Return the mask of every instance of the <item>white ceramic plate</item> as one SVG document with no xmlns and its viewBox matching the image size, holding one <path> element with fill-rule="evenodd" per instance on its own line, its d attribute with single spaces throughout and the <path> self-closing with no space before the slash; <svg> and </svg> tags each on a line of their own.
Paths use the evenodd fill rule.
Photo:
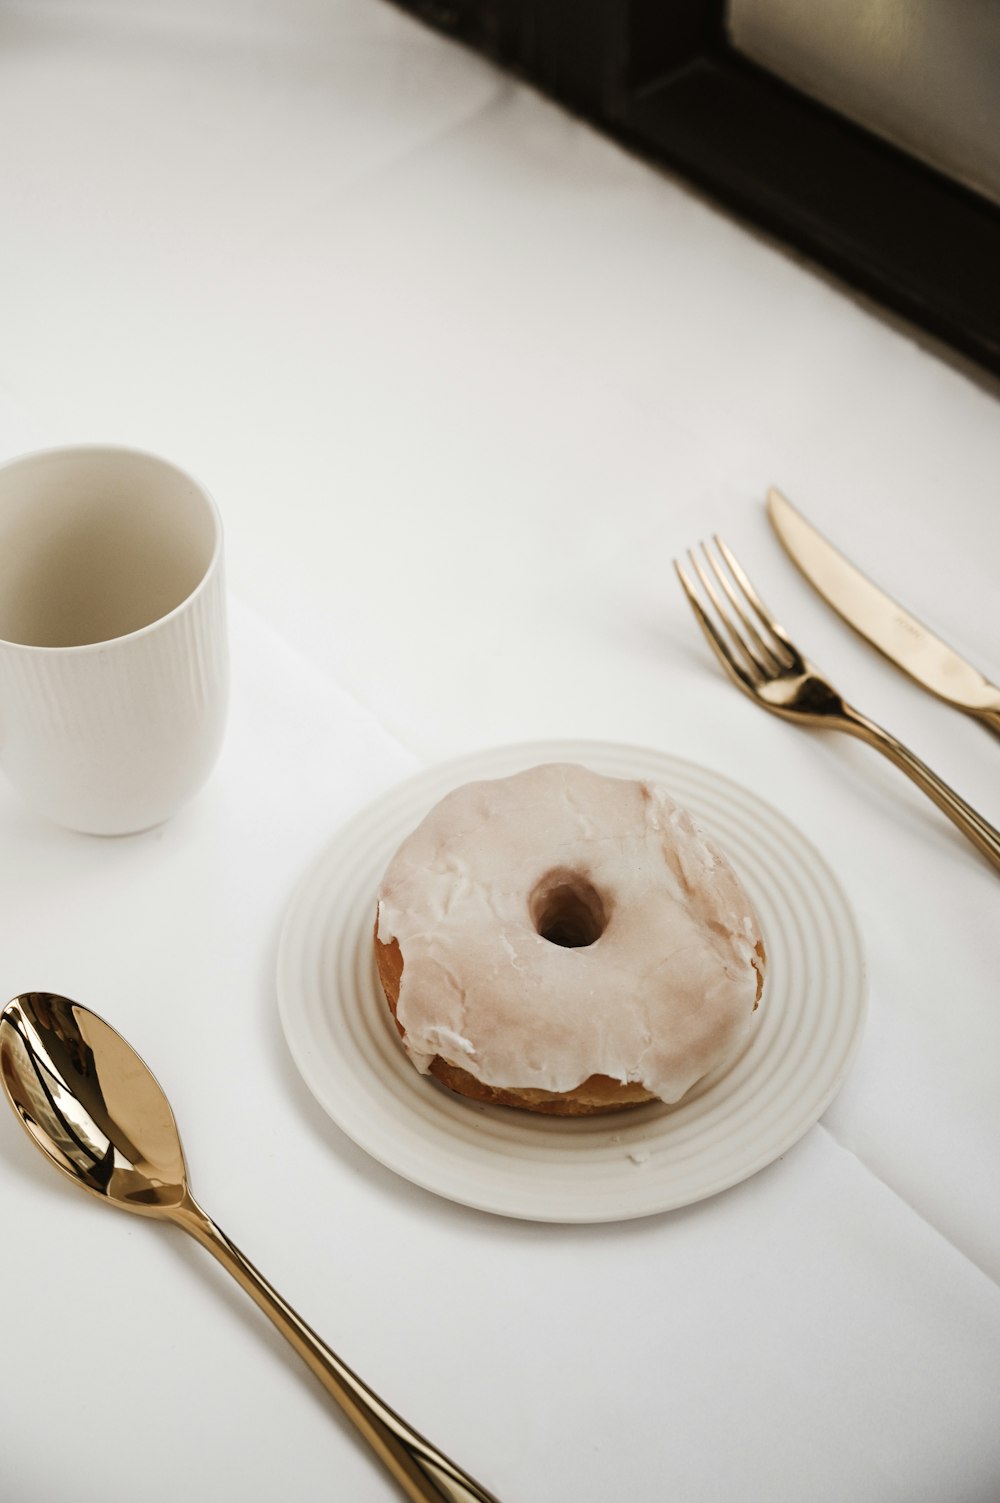
<svg viewBox="0 0 1000 1503">
<path fill-rule="evenodd" d="M 393 789 L 341 828 L 301 883 L 287 913 L 279 950 L 278 993 L 282 1025 L 295 1062 L 310 1090 L 342 1130 L 378 1161 L 430 1191 L 480 1209 L 538 1221 L 591 1222 L 637 1217 L 686 1205 L 745 1179 L 780 1156 L 818 1119 L 841 1085 L 859 1042 L 865 1011 L 865 971 L 859 934 L 843 892 L 818 853 L 786 819 L 742 787 L 713 772 L 653 750 L 605 743 L 549 742 L 490 750 L 434 767 Z M 758 910 L 769 956 L 765 989 L 748 1045 L 736 1062 L 704 1080 L 674 1107 L 652 1104 L 609 1116 L 570 1121 L 471 1103 L 417 1073 L 404 1054 L 375 971 L 372 940 L 378 883 L 396 847 L 438 799 L 462 782 L 505 775 L 547 761 L 580 762 L 600 773 L 656 780 L 697 816 L 730 856 Z"/>
</svg>

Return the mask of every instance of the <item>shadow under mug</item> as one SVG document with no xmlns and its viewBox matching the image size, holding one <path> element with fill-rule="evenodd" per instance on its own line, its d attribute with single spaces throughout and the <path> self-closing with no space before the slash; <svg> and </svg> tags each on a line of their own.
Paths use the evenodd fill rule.
<svg viewBox="0 0 1000 1503">
<path fill-rule="evenodd" d="M 131 833 L 160 824 L 198 790 L 216 761 L 223 735 L 229 693 L 221 518 L 211 497 L 195 480 L 159 457 L 123 448 L 88 446 L 31 453 L 0 467 L 0 766 L 28 803 L 60 825 L 101 836 Z"/>
</svg>

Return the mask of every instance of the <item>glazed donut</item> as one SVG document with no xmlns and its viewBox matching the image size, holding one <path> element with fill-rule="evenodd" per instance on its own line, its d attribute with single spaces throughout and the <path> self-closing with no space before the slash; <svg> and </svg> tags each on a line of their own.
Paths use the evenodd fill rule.
<svg viewBox="0 0 1000 1503">
<path fill-rule="evenodd" d="M 375 951 L 380 980 L 407 1053 L 417 1069 L 473 1099 L 561 1115 L 585 1115 L 650 1101 L 676 1102 L 704 1075 L 734 1058 L 746 1044 L 763 983 L 765 951 L 754 909 L 730 863 L 688 813 L 655 784 L 608 777 L 571 764 L 545 764 L 507 778 L 466 784 L 443 798 L 397 850 L 380 885 L 375 925 Z"/>
</svg>

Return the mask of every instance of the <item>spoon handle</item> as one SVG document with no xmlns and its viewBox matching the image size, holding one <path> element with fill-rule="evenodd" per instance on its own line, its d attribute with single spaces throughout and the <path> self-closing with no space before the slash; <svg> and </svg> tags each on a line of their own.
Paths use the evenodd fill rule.
<svg viewBox="0 0 1000 1503">
<path fill-rule="evenodd" d="M 222 1231 L 191 1198 L 171 1212 L 171 1219 L 214 1255 L 281 1332 L 376 1452 L 412 1503 L 498 1503 L 497 1499 L 423 1438 L 385 1404 L 333 1353 L 273 1288 Z"/>
</svg>

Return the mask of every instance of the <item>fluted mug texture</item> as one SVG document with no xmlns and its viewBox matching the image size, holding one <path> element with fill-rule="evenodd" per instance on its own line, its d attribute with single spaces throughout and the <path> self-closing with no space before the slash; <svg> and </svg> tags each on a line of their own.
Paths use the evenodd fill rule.
<svg viewBox="0 0 1000 1503">
<path fill-rule="evenodd" d="M 223 739 L 228 695 L 228 663 L 221 519 L 212 498 L 196 481 L 165 460 L 131 449 L 95 447 L 50 450 L 21 457 L 0 468 L 0 766 L 28 804 L 60 825 L 93 834 L 120 835 L 161 824 L 200 788 L 215 763 Z"/>
</svg>

